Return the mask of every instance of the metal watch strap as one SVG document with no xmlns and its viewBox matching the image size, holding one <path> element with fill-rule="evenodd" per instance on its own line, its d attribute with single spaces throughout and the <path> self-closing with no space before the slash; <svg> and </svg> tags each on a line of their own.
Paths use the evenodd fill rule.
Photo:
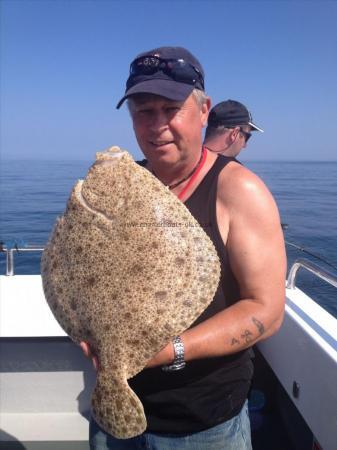
<svg viewBox="0 0 337 450">
<path fill-rule="evenodd" d="M 175 338 L 174 336 L 172 343 L 173 343 L 174 353 L 174 360 L 172 364 L 162 366 L 162 370 L 170 372 L 171 371 L 175 371 L 180 370 L 184 368 L 186 364 L 184 357 L 185 354 L 184 349 L 184 345 L 180 337 L 181 336 L 176 336 Z"/>
</svg>

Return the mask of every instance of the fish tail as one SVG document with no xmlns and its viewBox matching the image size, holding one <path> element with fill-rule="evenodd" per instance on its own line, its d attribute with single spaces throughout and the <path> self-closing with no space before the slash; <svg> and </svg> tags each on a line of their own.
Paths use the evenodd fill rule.
<svg viewBox="0 0 337 450">
<path fill-rule="evenodd" d="M 129 386 L 126 379 L 114 379 L 111 375 L 108 377 L 104 373 L 104 377 L 99 371 L 96 386 L 92 398 L 92 409 L 93 415 L 97 423 L 108 433 L 119 439 L 124 439 L 136 436 L 144 432 L 146 428 L 147 424 L 142 403 L 134 392 Z M 103 382 L 108 380 L 108 383 Z"/>
</svg>

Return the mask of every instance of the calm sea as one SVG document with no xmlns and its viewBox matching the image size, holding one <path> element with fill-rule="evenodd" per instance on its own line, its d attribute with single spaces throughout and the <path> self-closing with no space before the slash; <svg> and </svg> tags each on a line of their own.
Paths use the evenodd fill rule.
<svg viewBox="0 0 337 450">
<path fill-rule="evenodd" d="M 333 273 L 337 273 L 327 262 L 337 267 L 337 162 L 251 162 L 245 164 L 261 177 L 272 192 L 280 209 L 281 221 L 289 226 L 284 232 L 287 243 L 288 267 L 296 258 L 304 257 Z M 31 245 L 43 245 L 46 241 L 56 217 L 63 211 L 72 186 L 77 179 L 85 176 L 90 163 L 81 161 L 1 161 L 0 200 L 0 240 L 10 244 L 18 241 Z M 298 285 L 314 299 L 337 317 L 337 290 L 303 270 L 298 273 Z M 39 273 L 40 254 L 17 253 L 15 257 L 15 274 L 34 274 Z M 0 253 L 0 274 L 5 273 L 5 255 Z"/>
</svg>

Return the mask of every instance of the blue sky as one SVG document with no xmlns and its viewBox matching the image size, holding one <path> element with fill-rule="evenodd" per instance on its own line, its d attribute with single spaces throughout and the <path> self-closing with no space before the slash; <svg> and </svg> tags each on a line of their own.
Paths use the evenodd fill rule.
<svg viewBox="0 0 337 450">
<path fill-rule="evenodd" d="M 116 111 L 115 105 L 123 94 L 130 62 L 139 52 L 163 45 L 175 45 L 184 46 L 194 53 L 203 64 L 206 74 L 206 89 L 214 104 L 229 98 L 241 101 L 251 110 L 254 121 L 265 130 L 265 134 L 255 133 L 241 160 L 337 160 L 337 2 L 328 0 L 284 1 L 280 0 L 258 1 L 171 1 L 128 1 L 40 0 L 33 1 L 1 0 L 1 154 L 3 158 L 28 159 L 74 159 L 92 160 L 96 151 L 112 145 L 118 145 L 129 150 L 136 158 L 140 155 L 126 107 Z"/>
</svg>

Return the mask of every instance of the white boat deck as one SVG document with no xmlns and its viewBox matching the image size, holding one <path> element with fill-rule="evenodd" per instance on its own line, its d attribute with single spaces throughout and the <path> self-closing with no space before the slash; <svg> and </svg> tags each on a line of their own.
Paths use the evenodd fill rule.
<svg viewBox="0 0 337 450">
<path fill-rule="evenodd" d="M 90 412 L 90 396 L 95 380 L 95 374 L 90 362 L 84 356 L 80 348 L 70 340 L 54 318 L 44 297 L 40 275 L 18 275 L 14 276 L 0 276 L 0 342 L 1 350 L 0 373 L 0 396 L 1 400 L 0 423 L 0 441 L 27 442 L 75 442 L 88 440 L 88 420 Z"/>
<path fill-rule="evenodd" d="M 0 296 L 1 300 L 0 329 L 0 337 L 63 337 L 67 336 L 63 330 L 55 320 L 44 297 L 42 285 L 42 280 L 40 275 L 17 275 L 13 276 L 0 276 Z"/>
<path fill-rule="evenodd" d="M 278 333 L 267 340 L 259 343 L 258 347 L 292 400 L 320 444 L 324 450 L 337 450 L 337 320 L 299 289 L 290 290 L 286 289 L 287 299 L 284 322 Z M 297 397 L 294 392 L 295 382 L 299 389 Z"/>
<path fill-rule="evenodd" d="M 79 347 L 71 342 L 54 318 L 45 300 L 40 275 L 0 276 L 0 343 L 1 347 L 0 380 L 1 409 L 0 414 L 0 443 L 8 440 L 25 442 L 66 441 L 88 441 L 88 418 L 90 407 L 90 394 L 94 385 L 95 375 L 90 363 L 83 355 Z M 298 289 L 288 290 L 285 319 L 281 330 L 274 336 L 259 344 L 259 348 L 324 450 L 337 450 L 337 320 Z M 300 386 L 298 398 L 293 395 L 294 381 Z"/>
</svg>

